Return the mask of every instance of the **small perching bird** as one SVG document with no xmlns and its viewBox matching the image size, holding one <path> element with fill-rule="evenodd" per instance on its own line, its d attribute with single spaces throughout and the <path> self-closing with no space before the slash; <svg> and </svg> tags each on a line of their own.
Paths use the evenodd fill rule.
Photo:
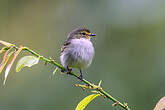
<svg viewBox="0 0 165 110">
<path fill-rule="evenodd" d="M 68 34 L 66 41 L 65 40 L 64 44 L 61 49 L 61 54 L 60 59 L 62 64 L 66 70 L 67 74 L 68 73 L 71 71 L 70 67 L 77 68 L 79 69 L 81 74 L 80 75 L 80 79 L 83 80 L 83 76 L 82 69 L 84 69 L 88 67 L 91 63 L 94 56 L 94 48 L 92 42 L 90 41 L 92 37 L 96 36 L 96 34 L 92 34 L 88 29 L 84 28 L 77 28 L 73 30 Z"/>
</svg>

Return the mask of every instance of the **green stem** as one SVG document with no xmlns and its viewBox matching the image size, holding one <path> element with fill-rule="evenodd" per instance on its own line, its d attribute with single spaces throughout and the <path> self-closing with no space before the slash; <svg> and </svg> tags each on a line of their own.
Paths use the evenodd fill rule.
<svg viewBox="0 0 165 110">
<path fill-rule="evenodd" d="M 65 68 L 61 65 L 55 62 L 54 60 L 46 58 L 47 57 L 41 56 L 41 55 L 26 47 L 22 50 L 25 50 L 38 57 L 40 57 L 40 59 L 46 62 L 53 64 L 62 70 L 65 70 Z M 119 101 L 105 91 L 101 88 L 102 89 L 97 88 L 96 90 L 103 94 L 104 95 L 109 99 L 115 103 L 117 104 L 115 105 L 118 105 L 125 109 L 126 110 L 130 110 L 130 109 L 127 105 L 127 104 L 119 102 Z M 94 88 L 94 84 L 93 84 L 85 79 L 83 79 L 82 82 L 83 82 L 88 85 L 89 85 L 93 88 Z M 69 76 L 70 75 L 71 75 L 79 79 L 81 78 L 76 74 L 74 72 L 70 72 Z"/>
</svg>

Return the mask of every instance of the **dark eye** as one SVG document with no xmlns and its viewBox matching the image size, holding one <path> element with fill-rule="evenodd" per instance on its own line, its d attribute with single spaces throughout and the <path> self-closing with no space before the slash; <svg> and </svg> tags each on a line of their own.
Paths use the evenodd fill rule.
<svg viewBox="0 0 165 110">
<path fill-rule="evenodd" d="M 86 35 L 86 33 L 84 32 L 80 33 L 83 35 Z"/>
</svg>

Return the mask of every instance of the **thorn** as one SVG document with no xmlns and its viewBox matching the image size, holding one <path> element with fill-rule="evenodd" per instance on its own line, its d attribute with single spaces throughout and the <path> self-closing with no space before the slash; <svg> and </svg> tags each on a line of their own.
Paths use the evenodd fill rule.
<svg viewBox="0 0 165 110">
<path fill-rule="evenodd" d="M 88 89 L 92 89 L 92 87 L 90 86 L 88 86 Z"/>
<path fill-rule="evenodd" d="M 88 84 L 85 86 L 89 89 L 92 89 L 92 86 Z"/>
<path fill-rule="evenodd" d="M 125 109 L 126 108 L 128 108 L 128 104 L 124 102 Z"/>
<path fill-rule="evenodd" d="M 98 95 L 98 91 L 90 91 L 93 93 L 97 93 Z"/>
<path fill-rule="evenodd" d="M 98 85 L 98 87 L 101 87 L 102 80 L 101 79 Z"/>
<path fill-rule="evenodd" d="M 100 87 L 98 87 L 98 90 L 101 91 L 103 89 Z"/>
<path fill-rule="evenodd" d="M 79 87 L 81 85 L 79 84 L 75 84 L 76 87 Z"/>
<path fill-rule="evenodd" d="M 53 72 L 53 74 L 54 76 L 57 71 L 58 69 L 57 66 Z"/>
<path fill-rule="evenodd" d="M 116 103 L 112 104 L 113 108 L 114 107 L 119 104 L 118 100 Z"/>
<path fill-rule="evenodd" d="M 50 56 L 49 59 L 51 62 L 55 62 L 54 61 Z"/>
<path fill-rule="evenodd" d="M 87 88 L 82 88 L 83 91 L 87 90 L 85 89 Z"/>
<path fill-rule="evenodd" d="M 39 56 L 40 59 L 45 57 L 43 57 L 43 56 Z"/>
</svg>

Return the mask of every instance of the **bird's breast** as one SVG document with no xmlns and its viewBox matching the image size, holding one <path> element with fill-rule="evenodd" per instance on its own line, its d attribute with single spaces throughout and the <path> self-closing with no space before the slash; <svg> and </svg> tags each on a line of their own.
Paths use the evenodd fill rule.
<svg viewBox="0 0 165 110">
<path fill-rule="evenodd" d="M 70 56 L 73 62 L 74 63 L 81 66 L 87 67 L 91 64 L 94 54 L 94 50 L 93 45 L 90 40 L 86 39 L 73 39 L 71 42 L 70 47 L 69 45 L 69 50 L 68 50 L 70 54 Z"/>
<path fill-rule="evenodd" d="M 79 48 L 84 49 L 93 48 L 93 46 L 90 40 L 81 38 L 82 39 L 73 39 L 71 42 L 71 43 L 70 47 L 73 48 Z"/>
</svg>

